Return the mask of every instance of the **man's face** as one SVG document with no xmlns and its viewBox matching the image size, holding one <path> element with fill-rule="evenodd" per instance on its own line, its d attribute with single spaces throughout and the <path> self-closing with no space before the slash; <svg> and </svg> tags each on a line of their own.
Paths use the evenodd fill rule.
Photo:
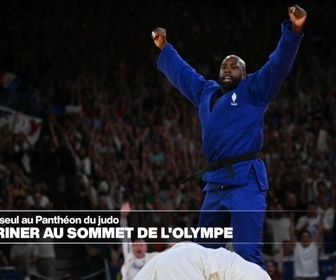
<svg viewBox="0 0 336 280">
<path fill-rule="evenodd" d="M 309 233 L 305 232 L 301 234 L 301 236 L 300 241 L 303 247 L 308 247 L 311 241 L 311 237 Z"/>
<path fill-rule="evenodd" d="M 308 204 L 307 211 L 307 216 L 312 217 L 316 217 L 317 215 L 317 209 L 316 205 L 310 204 L 309 206 Z"/>
<path fill-rule="evenodd" d="M 147 247 L 146 243 L 142 240 L 138 240 L 133 243 L 133 253 L 137 259 L 142 258 L 145 256 L 145 255 L 147 251 Z"/>
<path fill-rule="evenodd" d="M 246 71 L 245 62 L 238 57 L 233 55 L 230 55 L 223 60 L 220 67 L 219 78 L 219 82 L 222 88 L 223 92 L 224 92 L 235 89 L 238 85 L 241 80 L 245 79 L 246 75 Z"/>
</svg>

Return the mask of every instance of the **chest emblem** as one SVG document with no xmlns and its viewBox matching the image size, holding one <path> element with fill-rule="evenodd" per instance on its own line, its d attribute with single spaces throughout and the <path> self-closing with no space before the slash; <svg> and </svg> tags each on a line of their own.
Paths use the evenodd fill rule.
<svg viewBox="0 0 336 280">
<path fill-rule="evenodd" d="M 237 106 L 237 101 L 236 103 L 237 98 L 237 94 L 234 92 L 233 91 L 231 98 L 232 102 L 231 100 L 231 106 Z"/>
</svg>

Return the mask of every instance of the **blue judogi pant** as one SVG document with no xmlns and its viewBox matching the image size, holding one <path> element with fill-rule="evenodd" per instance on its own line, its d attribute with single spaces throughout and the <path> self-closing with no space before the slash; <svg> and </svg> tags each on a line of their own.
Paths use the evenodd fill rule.
<svg viewBox="0 0 336 280">
<path fill-rule="evenodd" d="M 247 260 L 258 264 L 265 269 L 265 265 L 262 254 L 262 232 L 266 206 L 266 190 L 262 190 L 259 186 L 254 169 L 249 173 L 249 178 L 246 184 L 239 186 L 223 187 L 219 184 L 207 183 L 212 185 L 210 190 L 206 192 L 199 219 L 198 227 L 233 227 L 232 240 L 234 251 Z M 206 247 L 211 248 L 225 247 L 227 240 L 223 239 L 219 240 L 209 238 L 205 239 L 199 237 L 194 241 Z"/>
</svg>

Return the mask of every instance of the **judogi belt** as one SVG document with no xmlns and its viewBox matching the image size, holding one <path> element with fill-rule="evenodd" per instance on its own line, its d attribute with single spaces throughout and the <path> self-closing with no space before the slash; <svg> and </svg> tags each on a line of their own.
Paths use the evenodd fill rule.
<svg viewBox="0 0 336 280">
<path fill-rule="evenodd" d="M 234 176 L 234 171 L 232 165 L 233 164 L 239 162 L 255 159 L 259 157 L 259 153 L 247 153 L 241 155 L 229 158 L 222 160 L 209 163 L 205 166 L 205 168 L 193 174 L 192 174 L 185 178 L 179 181 L 181 185 L 182 184 L 186 183 L 188 181 L 192 178 L 196 176 L 205 172 L 211 171 L 224 167 L 226 168 L 231 178 L 235 177 Z"/>
</svg>

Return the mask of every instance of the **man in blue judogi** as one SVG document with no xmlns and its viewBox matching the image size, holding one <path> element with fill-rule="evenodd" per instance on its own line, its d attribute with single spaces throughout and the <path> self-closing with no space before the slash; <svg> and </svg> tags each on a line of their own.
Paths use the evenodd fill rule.
<svg viewBox="0 0 336 280">
<path fill-rule="evenodd" d="M 152 33 L 152 37 L 156 46 L 161 50 L 158 60 L 157 66 L 177 89 L 199 109 L 199 114 L 202 130 L 202 153 L 208 163 L 204 170 L 203 180 L 207 183 L 204 189 L 205 195 L 199 219 L 199 227 L 222 227 L 231 226 L 233 230 L 233 250 L 247 260 L 255 263 L 265 268 L 262 253 L 262 231 L 266 206 L 266 195 L 268 188 L 266 169 L 264 163 L 258 156 L 263 144 L 263 121 L 265 113 L 270 102 L 274 97 L 291 70 L 303 36 L 302 28 L 306 19 L 307 14 L 305 10 L 298 6 L 288 7 L 289 20 L 285 20 L 281 25 L 282 35 L 274 52 L 269 56 L 269 60 L 257 71 L 247 75 L 245 62 L 239 57 L 233 54 L 225 57 L 220 66 L 219 83 L 213 80 L 207 80 L 183 60 L 171 44 L 167 42 L 165 29 L 158 27 Z M 195 241 L 207 247 L 218 248 L 226 245 L 215 240 L 199 238 Z"/>
</svg>

